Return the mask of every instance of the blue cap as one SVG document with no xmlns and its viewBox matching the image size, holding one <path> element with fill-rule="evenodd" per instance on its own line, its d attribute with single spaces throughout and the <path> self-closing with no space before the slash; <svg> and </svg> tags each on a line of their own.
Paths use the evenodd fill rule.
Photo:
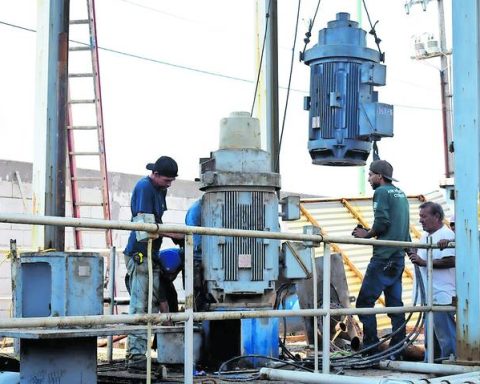
<svg viewBox="0 0 480 384">
<path fill-rule="evenodd" d="M 183 262 L 182 261 L 181 253 L 179 248 L 170 248 L 160 251 L 158 257 L 158 261 L 162 270 L 168 274 L 177 274 L 181 270 Z"/>
</svg>

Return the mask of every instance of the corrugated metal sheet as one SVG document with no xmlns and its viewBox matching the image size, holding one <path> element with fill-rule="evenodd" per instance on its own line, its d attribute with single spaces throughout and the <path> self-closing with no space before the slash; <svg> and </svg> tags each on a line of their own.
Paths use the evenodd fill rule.
<svg viewBox="0 0 480 384">
<path fill-rule="evenodd" d="M 313 199 L 302 199 L 302 217 L 296 221 L 283 223 L 284 228 L 289 232 L 302 233 L 304 225 L 318 225 L 324 234 L 332 236 L 340 236 L 345 237 L 350 236 L 354 227 L 363 221 L 370 227 L 373 222 L 372 197 L 363 197 L 359 198 L 335 198 Z M 357 298 L 362 280 L 371 256 L 371 247 L 367 246 L 343 244 L 331 244 L 332 252 L 340 252 L 343 257 L 350 296 Z M 425 201 L 433 201 L 442 205 L 447 219 L 452 213 L 445 200 L 441 191 L 435 191 L 425 195 L 408 196 L 410 207 L 411 236 L 413 241 L 419 240 L 418 235 L 422 233 L 422 229 L 418 221 L 419 205 Z M 404 305 L 413 305 L 413 265 L 407 260 L 406 265 L 406 271 L 403 276 L 403 297 Z M 384 314 L 377 317 L 379 329 L 391 327 L 389 318 Z M 323 256 L 323 246 L 316 249 L 316 257 Z M 383 306 L 383 295 L 377 304 Z M 417 316 L 413 316 L 410 325 L 416 320 Z"/>
</svg>

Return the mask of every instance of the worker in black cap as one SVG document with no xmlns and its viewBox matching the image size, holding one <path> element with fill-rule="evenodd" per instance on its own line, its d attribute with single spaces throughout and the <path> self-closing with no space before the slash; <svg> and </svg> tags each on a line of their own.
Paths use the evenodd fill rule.
<svg viewBox="0 0 480 384">
<path fill-rule="evenodd" d="M 146 169 L 151 171 L 150 175 L 144 177 L 137 182 L 134 188 L 131 199 L 131 207 L 132 219 L 141 213 L 146 214 L 152 214 L 156 223 L 162 223 L 163 213 L 167 210 L 166 199 L 167 190 L 177 177 L 178 167 L 175 160 L 167 156 L 161 156 L 156 162 L 147 164 Z M 129 285 L 131 298 L 130 299 L 129 314 L 147 314 L 148 302 L 148 277 L 147 242 L 137 241 L 136 232 L 131 231 L 124 253 L 128 277 L 126 280 Z M 127 362 L 128 371 L 143 371 L 146 367 L 146 359 L 145 355 L 147 346 L 146 334 L 141 335 L 129 335 L 128 339 Z M 153 292 L 152 313 L 159 312 L 160 267 L 157 263 L 153 263 Z M 176 244 L 183 240 L 183 234 L 164 233 L 153 240 L 152 247 L 153 260 L 157 259 L 162 242 L 162 237 L 170 237 Z"/>
<path fill-rule="evenodd" d="M 374 221 L 370 230 L 358 225 L 351 234 L 358 238 L 375 238 L 379 240 L 411 241 L 409 229 L 409 206 L 407 198 L 403 191 L 393 185 L 391 181 L 398 181 L 392 177 L 393 167 L 386 160 L 377 160 L 372 162 L 369 169 L 368 180 L 374 190 L 373 201 Z M 403 248 L 382 246 L 373 246 L 373 255 L 369 262 L 356 303 L 356 308 L 373 308 L 377 300 L 383 292 L 386 306 L 391 307 L 403 307 L 402 296 L 402 276 L 404 269 L 405 252 Z M 363 339 L 364 347 L 368 348 L 365 354 L 375 354 L 378 349 L 377 323 L 375 314 L 359 315 L 359 319 L 363 324 Z M 390 347 L 397 351 L 390 356 L 392 359 L 401 358 L 405 336 L 405 315 L 401 313 L 387 315 L 391 318 L 393 335 L 390 341 Z"/>
</svg>

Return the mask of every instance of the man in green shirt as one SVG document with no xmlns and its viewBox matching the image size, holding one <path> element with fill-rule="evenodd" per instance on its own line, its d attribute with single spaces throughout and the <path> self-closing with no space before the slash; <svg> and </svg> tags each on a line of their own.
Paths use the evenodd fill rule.
<svg viewBox="0 0 480 384">
<path fill-rule="evenodd" d="M 355 228 L 352 234 L 358 238 L 375 238 L 379 240 L 411 241 L 409 230 L 409 206 L 408 201 L 403 191 L 393 185 L 391 181 L 398 181 L 392 177 L 393 168 L 386 160 L 376 160 L 371 163 L 368 180 L 374 190 L 373 202 L 374 222 L 370 230 L 359 227 Z M 356 308 L 373 308 L 380 295 L 384 293 L 386 307 L 403 307 L 402 296 L 402 276 L 404 268 L 404 260 L 405 252 L 403 248 L 382 246 L 373 246 L 373 254 L 366 271 L 356 303 Z M 378 343 L 376 315 L 359 315 L 359 319 L 363 324 L 363 342 L 368 354 L 377 353 Z M 392 337 L 390 343 L 390 348 L 401 349 L 405 338 L 405 316 L 402 312 L 397 314 L 389 314 L 392 324 Z M 399 356 L 401 352 L 391 357 Z"/>
</svg>

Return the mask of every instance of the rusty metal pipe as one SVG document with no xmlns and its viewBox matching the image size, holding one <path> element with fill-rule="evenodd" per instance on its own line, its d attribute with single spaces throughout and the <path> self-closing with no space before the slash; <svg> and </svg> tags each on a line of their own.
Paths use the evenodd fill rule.
<svg viewBox="0 0 480 384">
<path fill-rule="evenodd" d="M 385 246 L 425 248 L 438 248 L 438 246 L 412 242 L 395 241 L 364 239 L 349 237 L 342 237 L 315 235 L 298 234 L 283 232 L 276 232 L 230 229 L 192 226 L 168 224 L 156 224 L 136 223 L 124 221 L 63 217 L 30 215 L 14 213 L 0 213 L 0 222 L 22 224 L 47 225 L 51 225 L 71 227 L 111 229 L 137 231 L 143 231 L 161 234 L 167 232 L 190 234 L 194 234 L 217 236 L 227 236 L 257 238 L 280 239 L 298 241 L 309 241 L 318 242 L 367 245 Z"/>
<path fill-rule="evenodd" d="M 106 315 L 84 316 L 44 317 L 19 318 L 9 319 L 0 319 L 0 329 L 26 328 L 37 327 L 53 328 L 57 327 L 62 328 L 69 328 L 75 326 L 92 326 L 125 324 L 130 325 L 135 324 L 146 325 L 149 321 L 154 325 L 158 325 L 164 321 L 169 320 L 175 322 L 188 320 L 189 316 L 185 313 L 159 313 L 150 315 Z M 218 312 L 194 312 L 192 315 L 194 321 L 209 320 L 226 320 L 252 318 L 286 317 L 305 316 L 324 316 L 329 310 L 331 315 L 368 314 L 372 314 L 412 312 L 419 312 L 436 311 L 440 312 L 449 311 L 454 311 L 456 307 L 450 306 L 434 307 L 422 306 L 410 306 L 406 307 L 351 308 L 325 309 L 273 310 Z"/>
<path fill-rule="evenodd" d="M 345 376 L 297 371 L 284 370 L 268 368 L 261 368 L 260 373 L 262 379 L 266 379 L 279 380 L 287 382 L 313 383 L 328 384 L 386 384 L 393 383 L 413 384 L 414 382 L 410 380 L 398 379 L 394 379 L 358 377 Z"/>
<path fill-rule="evenodd" d="M 476 366 L 464 366 L 458 365 L 438 364 L 434 364 L 419 362 L 397 361 L 393 361 L 383 360 L 385 361 L 380 361 L 379 366 L 382 369 L 410 372 L 425 373 L 432 373 L 440 375 L 446 375 L 459 374 L 469 372 L 479 371 L 480 367 Z"/>
</svg>

